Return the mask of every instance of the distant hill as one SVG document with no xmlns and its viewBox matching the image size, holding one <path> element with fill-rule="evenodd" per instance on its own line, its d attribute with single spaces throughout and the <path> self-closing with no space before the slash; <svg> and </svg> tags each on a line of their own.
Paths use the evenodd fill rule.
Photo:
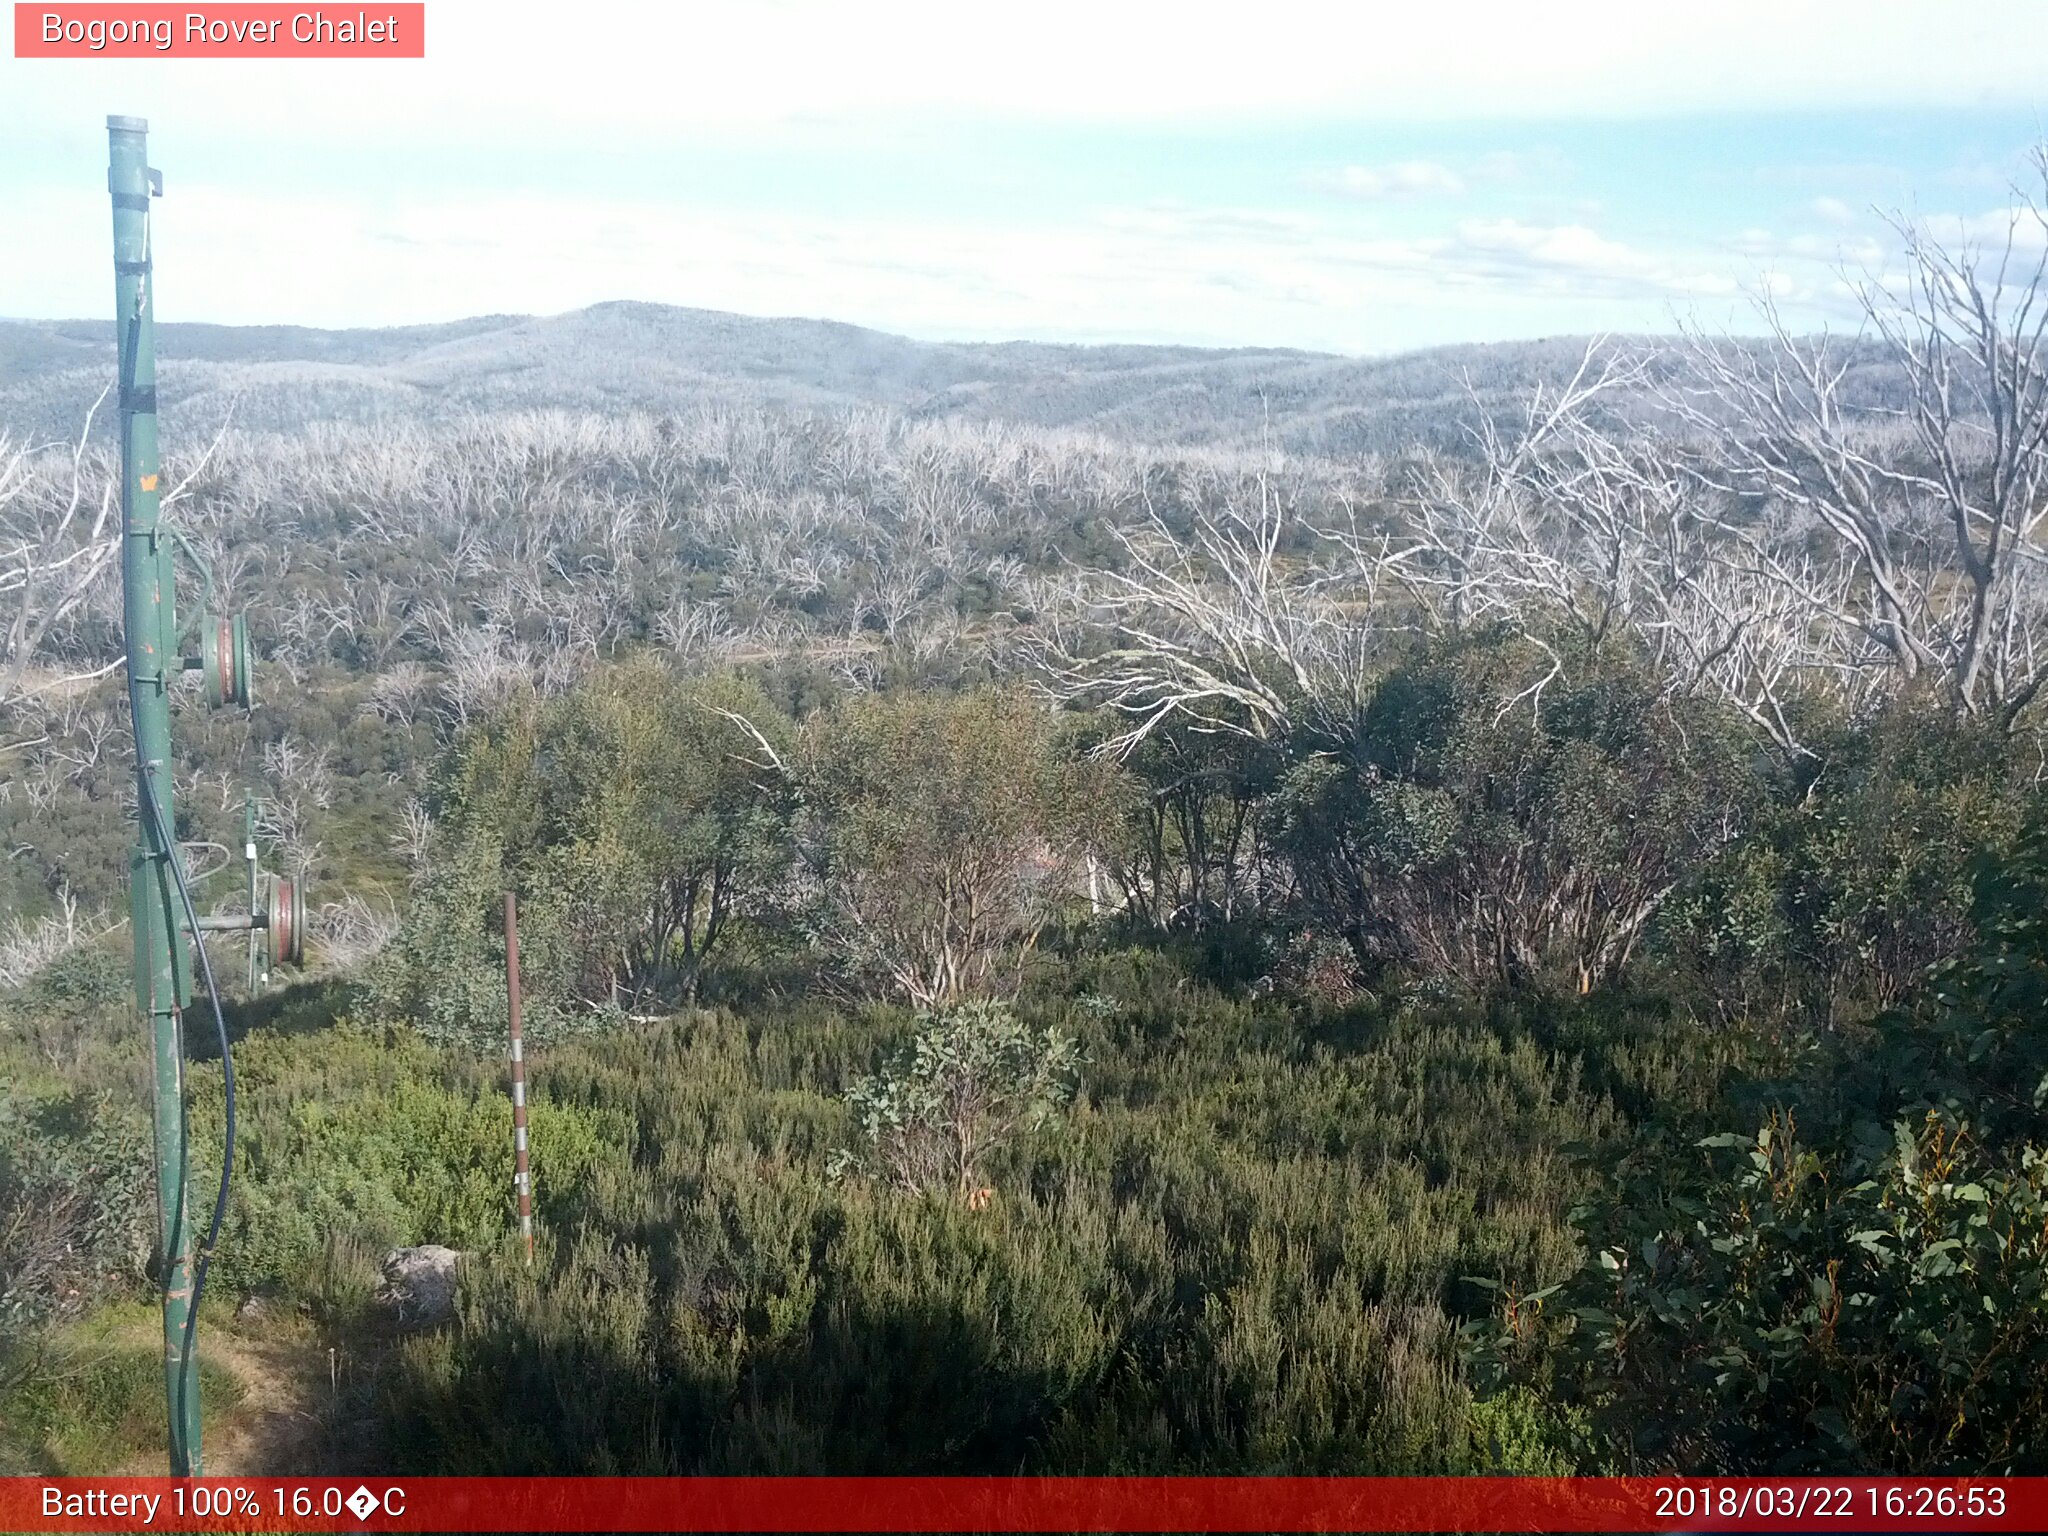
<svg viewBox="0 0 2048 1536">
<path fill-rule="evenodd" d="M 1257 440 L 1265 430 L 1294 450 L 1357 453 L 1456 431 L 1466 369 L 1490 391 L 1520 389 L 1571 364 L 1582 344 L 1573 340 L 1461 347 L 1385 359 L 1358 359 L 1279 349 L 922 342 L 830 321 L 757 317 L 620 301 L 556 316 L 488 316 L 431 326 L 330 331 L 299 327 L 163 323 L 158 329 L 159 391 L 166 419 L 187 430 L 208 430 L 233 398 L 239 424 L 286 430 L 314 422 L 513 408 L 678 409 L 709 400 L 761 400 L 794 408 L 880 406 L 918 416 L 958 415 L 1082 429 L 1154 442 L 1234 444 Z M 72 430 L 114 368 L 111 321 L 0 321 L 0 430 L 54 437 Z"/>
<path fill-rule="evenodd" d="M 176 431 L 210 431 L 233 400 L 239 425 L 290 431 L 321 420 L 357 421 L 509 409 L 680 410 L 705 402 L 762 402 L 792 408 L 884 407 L 915 416 L 960 416 L 1087 430 L 1149 443 L 1243 445 L 1270 438 L 1293 452 L 1349 454 L 1459 441 L 1472 415 L 1466 378 L 1489 406 L 1520 400 L 1535 383 L 1564 377 L 1583 353 L 1583 338 L 1459 346 L 1372 360 L 1280 349 L 923 342 L 827 320 L 766 318 L 618 301 L 555 316 L 487 316 L 431 326 L 331 331 L 287 326 L 159 325 L 159 394 L 166 420 Z M 66 436 L 113 373 L 112 321 L 0 321 L 0 430 L 40 437 Z"/>
</svg>

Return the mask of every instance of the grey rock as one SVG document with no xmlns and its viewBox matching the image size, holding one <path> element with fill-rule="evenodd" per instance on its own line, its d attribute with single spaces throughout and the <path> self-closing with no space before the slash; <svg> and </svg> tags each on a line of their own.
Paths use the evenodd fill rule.
<svg viewBox="0 0 2048 1536">
<path fill-rule="evenodd" d="M 383 1280 L 374 1298 L 400 1326 L 431 1329 L 454 1318 L 459 1266 L 462 1253 L 436 1244 L 391 1249 L 381 1264 Z"/>
</svg>

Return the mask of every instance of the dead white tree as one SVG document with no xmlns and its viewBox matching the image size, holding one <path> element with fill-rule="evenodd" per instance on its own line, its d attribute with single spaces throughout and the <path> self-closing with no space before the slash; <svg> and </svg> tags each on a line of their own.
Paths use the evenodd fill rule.
<svg viewBox="0 0 2048 1536">
<path fill-rule="evenodd" d="M 314 808 L 325 810 L 333 805 L 334 783 L 330 749 L 326 745 L 312 743 L 289 731 L 262 748 L 262 763 L 265 776 L 280 792 L 303 796 Z"/>
<path fill-rule="evenodd" d="M 1135 529 L 1115 529 L 1123 569 L 1101 572 L 1085 591 L 1084 625 L 1058 623 L 1031 651 L 1056 696 L 1104 704 L 1132 721 L 1105 749 L 1124 755 L 1176 716 L 1199 728 L 1269 741 L 1304 726 L 1336 739 L 1347 734 L 1367 696 L 1376 638 L 1374 603 L 1382 578 L 1403 559 L 1388 540 L 1307 528 L 1261 474 L 1253 496 L 1225 493 L 1219 506 L 1196 508 L 1189 536 L 1177 535 L 1148 496 L 1146 520 Z M 1307 549 L 1283 557 L 1290 529 Z M 1107 629 L 1110 643 L 1097 648 L 1090 637 Z"/>
<path fill-rule="evenodd" d="M 56 911 L 32 920 L 17 916 L 10 918 L 0 933 L 0 987 L 22 986 L 49 964 L 83 944 L 93 941 L 114 929 L 118 924 L 105 914 L 80 914 L 78 901 L 68 886 L 60 886 L 56 894 Z"/>
<path fill-rule="evenodd" d="M 1536 390 L 1512 433 L 1482 414 L 1469 456 L 1425 456 L 1418 473 L 1403 561 L 1390 567 L 1430 629 L 1446 633 L 1486 623 L 1517 631 L 1549 658 L 1549 667 L 1506 707 L 1528 700 L 1535 706 L 1564 665 L 1558 646 L 1569 639 L 1582 654 L 1614 638 L 1627 640 L 1673 693 L 1717 693 L 1787 751 L 1803 751 L 1788 706 L 1798 686 L 1843 665 L 1844 570 L 1810 555 L 1777 517 L 1733 528 L 1669 441 L 1639 422 L 1614 427 L 1595 418 L 1606 401 L 1639 393 L 1646 360 L 1620 357 L 1596 339 L 1562 387 Z"/>
<path fill-rule="evenodd" d="M 303 880 L 319 858 L 323 843 L 310 837 L 311 808 L 306 798 L 285 786 L 278 786 L 277 794 L 257 797 L 256 806 L 257 831 L 263 840 L 279 851 L 294 879 Z"/>
<path fill-rule="evenodd" d="M 1530 394 L 1521 420 L 1510 433 L 1487 411 L 1469 377 L 1464 387 L 1478 417 L 1469 457 L 1426 453 L 1419 465 L 1400 580 L 1432 627 L 1453 632 L 1492 622 L 1518 623 L 1533 607 L 1550 611 L 1589 636 L 1603 633 L 1632 602 L 1647 500 L 1659 489 L 1636 476 L 1618 477 L 1610 445 L 1589 423 L 1588 410 L 1599 397 L 1638 382 L 1640 370 L 1597 339 L 1588 345 L 1572 375 L 1560 387 L 1537 386 Z"/>
<path fill-rule="evenodd" d="M 115 507 L 115 481 L 88 451 L 92 420 L 105 396 L 104 390 L 91 409 L 68 458 L 68 474 L 53 476 L 50 471 L 51 452 L 0 435 L 0 605 L 0 704 L 27 688 L 27 670 L 50 636 L 90 602 L 114 568 L 119 549 L 118 530 L 110 527 Z M 119 656 L 98 663 L 59 669 L 64 675 L 37 685 L 46 688 L 105 675 L 123 664 Z"/>
<path fill-rule="evenodd" d="M 2048 325 L 2048 145 L 2033 157 L 2039 190 L 2017 189 L 2002 231 L 1980 241 L 1965 227 L 1946 239 L 1924 220 L 1892 217 L 1903 259 L 1902 273 L 1854 283 L 1864 323 L 1854 341 L 1794 336 L 1768 295 L 1758 301 L 1768 340 L 1754 346 L 1688 334 L 1689 375 L 1662 399 L 1699 443 L 1687 467 L 1712 500 L 1722 530 L 1747 554 L 1755 578 L 1775 583 L 1853 649 L 1832 659 L 1837 671 L 1882 671 L 1936 685 L 1957 712 L 2014 722 L 2048 682 L 2048 578 L 2041 541 L 2048 500 L 2048 359 L 2041 348 Z M 1810 537 L 1847 578 L 1813 588 L 1810 569 L 1779 558 L 1785 546 Z M 1860 373 L 1874 361 L 1895 379 L 1895 400 L 1859 398 Z M 1760 533 L 1753 523 L 1759 510 L 1780 525 Z"/>
<path fill-rule="evenodd" d="M 430 810 L 421 799 L 415 797 L 408 800 L 401 813 L 397 829 L 389 836 L 390 847 L 404 860 L 414 884 L 424 879 L 428 872 L 435 827 Z"/>
<path fill-rule="evenodd" d="M 379 891 L 376 901 L 352 891 L 338 901 L 325 903 L 320 907 L 318 921 L 313 926 L 320 960 L 327 968 L 346 972 L 357 971 L 378 953 L 395 937 L 401 923 L 395 904 L 388 895 Z"/>
<path fill-rule="evenodd" d="M 1490 625 L 1517 631 L 1550 660 L 1546 671 L 1504 706 L 1503 713 L 1526 700 L 1535 708 L 1564 665 L 1552 642 L 1568 635 L 1591 647 L 1620 631 L 1642 632 L 1661 607 L 1678 565 L 1686 560 L 1676 476 L 1597 429 L 1591 416 L 1602 400 L 1640 385 L 1643 365 L 1594 337 L 1563 384 L 1534 388 L 1511 431 L 1488 410 L 1468 377 L 1465 387 L 1477 419 L 1469 455 L 1424 454 L 1418 466 L 1407 531 L 1387 563 L 1429 630 L 1452 633 Z"/>
<path fill-rule="evenodd" d="M 481 628 L 455 628 L 442 640 L 445 671 L 441 678 L 442 711 L 448 724 L 458 727 L 505 704 L 515 694 L 536 688 L 537 664 L 531 647 L 511 636 L 501 625 Z"/>
<path fill-rule="evenodd" d="M 374 676 L 362 710 L 396 726 L 408 727 L 425 711 L 436 687 L 435 679 L 425 666 L 415 661 L 403 661 Z"/>
</svg>

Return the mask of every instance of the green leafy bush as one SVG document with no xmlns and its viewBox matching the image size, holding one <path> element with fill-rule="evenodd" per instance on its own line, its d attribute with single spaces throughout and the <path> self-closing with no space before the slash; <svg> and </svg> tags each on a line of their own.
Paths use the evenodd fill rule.
<svg viewBox="0 0 2048 1536">
<path fill-rule="evenodd" d="M 528 1024 L 540 1042 L 637 1010 L 688 1000 L 722 941 L 784 880 L 788 864 L 786 787 L 752 733 L 784 729 L 762 693 L 732 678 L 684 681 L 647 664 L 604 671 L 559 699 L 519 701 L 472 730 L 453 749 L 438 797 L 441 821 L 427 872 L 415 891 L 401 931 L 373 973 L 374 1007 L 388 1016 L 410 1019 L 434 1038 L 489 1047 L 504 1038 L 506 1024 L 502 898 L 508 888 L 520 896 Z"/>
<path fill-rule="evenodd" d="M 1816 759 L 1769 778 L 1767 803 L 1758 807 L 1743 839 L 1712 864 L 1676 900 L 1661 934 L 1667 954 L 1699 979 L 1702 1004 L 1730 1018 L 1748 1011 L 1811 1016 L 1830 1026 L 1852 1024 L 1901 1001 L 1930 966 L 1962 953 L 1973 940 L 1972 868 L 1983 856 L 2005 853 L 2026 821 L 2030 796 L 2023 746 L 1991 723 L 1957 718 L 1940 704 L 1908 697 L 1891 701 L 1870 717 L 1814 736 Z"/>
<path fill-rule="evenodd" d="M 1041 1128 L 1071 1100 L 1081 1057 L 1074 1041 L 1053 1027 L 1032 1028 L 1003 1003 L 977 1002 L 922 1016 L 914 1042 L 880 1073 L 857 1082 L 846 1095 L 862 1139 L 862 1150 L 840 1149 L 830 1165 L 837 1174 L 862 1169 L 907 1192 L 947 1190 L 968 1198 L 984 1178 L 986 1163 L 1020 1133 Z"/>
<path fill-rule="evenodd" d="M 1077 883 L 1085 855 L 1109 818 L 1113 773 L 1076 756 L 1046 709 L 1025 695 L 990 690 L 953 698 L 925 695 L 858 698 L 806 722 L 800 772 L 804 863 L 811 903 L 810 935 L 853 986 L 889 990 L 923 1007 L 1015 991 L 1022 961 Z"/>
<path fill-rule="evenodd" d="M 1732 717 L 1696 701 L 1668 697 L 1651 678 L 1616 658 L 1577 658 L 1561 676 L 1554 658 L 1513 637 L 1476 636 L 1432 650 L 1395 669 L 1378 685 L 1348 752 L 1311 755 L 1288 771 L 1279 796 L 1280 842 L 1297 874 L 1309 925 L 1341 932 L 1368 968 L 1394 963 L 1475 986 L 1543 980 L 1582 991 L 1615 978 L 1637 952 L 1666 901 L 1742 831 L 1757 793 L 1747 749 Z"/>
<path fill-rule="evenodd" d="M 1817 1472 L 1847 1466 L 1904 1473 L 2030 1471 L 2048 1464 L 2048 1030 L 2048 839 L 2037 833 L 2010 860 L 1980 866 L 1974 921 L 1983 937 L 1975 953 L 1937 969 L 1912 1003 L 1851 1038 L 1816 1040 L 1798 1078 L 1749 1084 L 1755 1127 L 1636 1161 L 1582 1218 L 1589 1255 L 1585 1268 L 1561 1286 L 1509 1294 L 1503 1318 L 1483 1332 L 1478 1356 L 1489 1368 L 1552 1384 L 1585 1406 L 1627 1464 Z"/>
<path fill-rule="evenodd" d="M 37 1098 L 17 1093 L 0 1080 L 0 1323 L 10 1328 L 80 1311 L 141 1279 L 156 1229 L 147 1121 L 139 1112 L 116 1104 L 109 1094 L 75 1091 Z"/>
</svg>

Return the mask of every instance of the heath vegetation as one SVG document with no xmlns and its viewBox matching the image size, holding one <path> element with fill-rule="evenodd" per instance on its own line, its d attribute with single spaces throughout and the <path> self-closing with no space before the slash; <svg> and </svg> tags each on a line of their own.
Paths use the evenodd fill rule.
<svg viewBox="0 0 2048 1536">
<path fill-rule="evenodd" d="M 2048 307 L 2025 204 L 2010 250 L 1950 247 L 1908 221 L 1856 338 L 1679 336 L 1355 365 L 1294 355 L 936 348 L 798 326 L 781 370 L 746 371 L 754 324 L 609 306 L 581 324 L 695 337 L 702 366 L 618 392 L 553 322 L 360 336 L 320 380 L 279 375 L 291 336 L 218 337 L 165 387 L 220 431 L 174 431 L 166 514 L 210 566 L 216 604 L 246 607 L 264 664 L 251 723 L 179 706 L 178 827 L 203 900 L 231 904 L 244 786 L 259 794 L 261 840 L 314 890 L 316 969 L 288 989 L 229 999 L 241 1117 L 235 1200 L 208 1297 L 213 1349 L 288 1320 L 318 1370 L 302 1456 L 326 1466 L 432 1472 L 2048 1471 L 2048 953 L 2043 684 L 2048 678 Z M 124 922 L 132 774 L 120 688 L 103 422 L 79 432 L 88 340 L 43 327 L 46 367 L 0 406 L 0 1362 L 0 1457 L 10 1470 L 83 1470 L 119 1459 L 53 1380 L 155 1392 L 103 1332 L 150 1284 L 145 1057 L 129 1024 Z M 502 893 L 522 906 L 539 1255 L 529 1270 L 512 1231 Z M 406 1335 L 382 1324 L 370 1293 L 383 1249 L 428 1241 L 467 1253 L 458 1326 Z M 201 1187 L 221 1142 L 221 1065 L 191 1068 Z M 486 385 L 462 369 L 506 350 L 529 366 Z"/>
</svg>

